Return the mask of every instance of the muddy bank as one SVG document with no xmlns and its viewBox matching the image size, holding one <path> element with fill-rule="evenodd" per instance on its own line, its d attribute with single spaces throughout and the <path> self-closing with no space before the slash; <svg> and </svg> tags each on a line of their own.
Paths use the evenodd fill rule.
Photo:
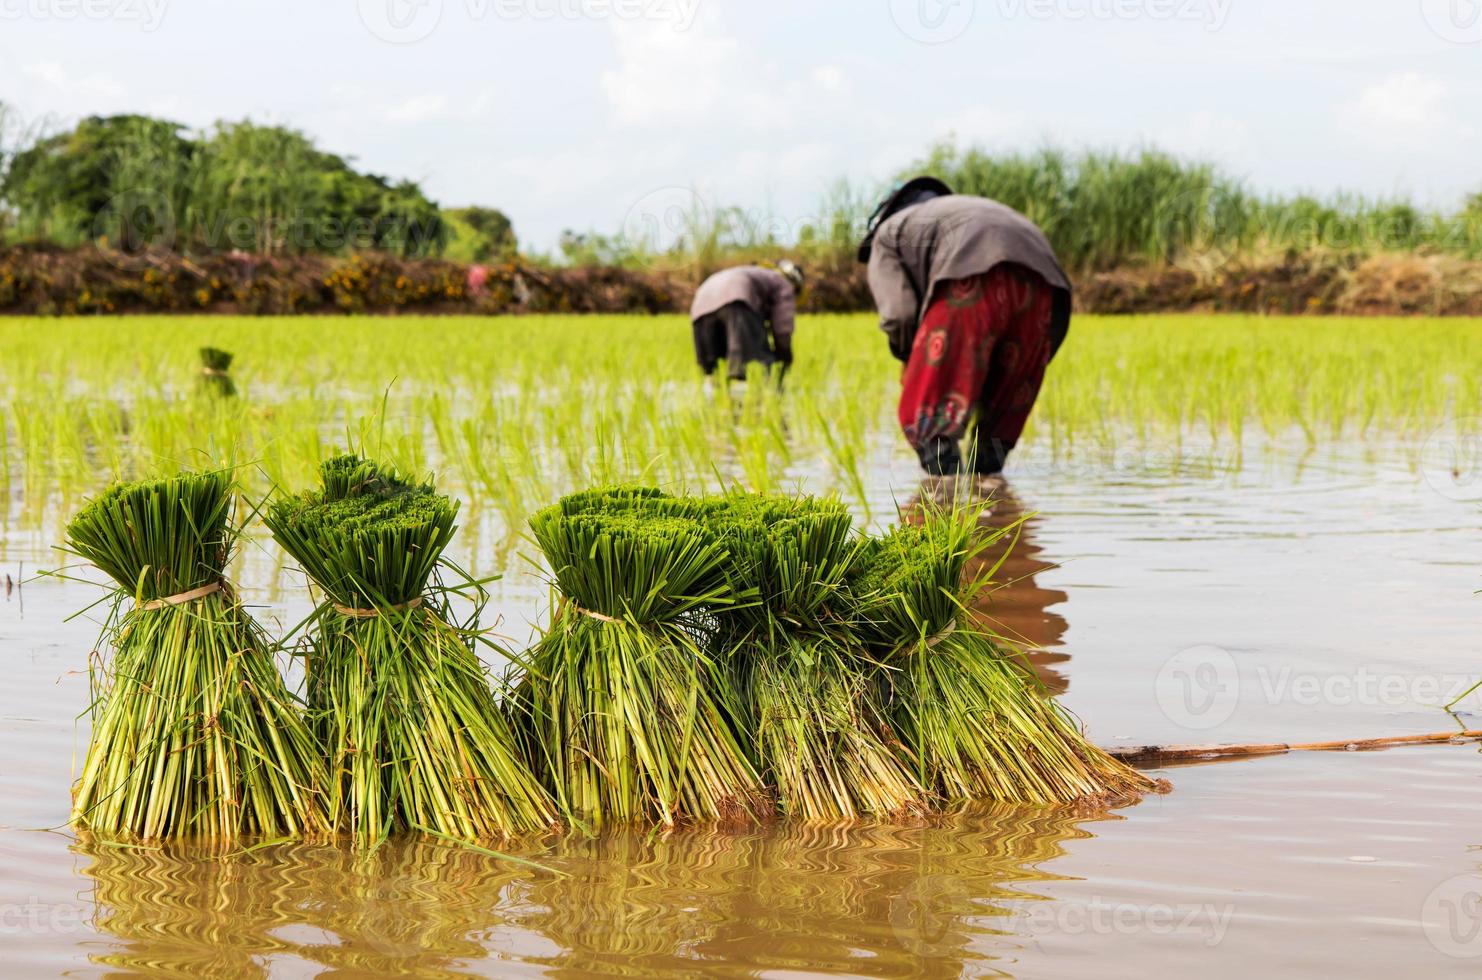
<svg viewBox="0 0 1482 980">
<path fill-rule="evenodd" d="M 405 260 L 384 255 L 271 257 L 237 254 L 187 257 L 167 252 L 130 256 L 99 249 L 64 250 L 48 246 L 18 246 L 0 250 L 0 313 L 55 315 L 143 313 L 283 314 L 374 313 L 520 314 L 525 313 L 661 313 L 686 311 L 700 275 L 691 269 L 553 268 L 520 261 L 474 268 L 443 260 Z M 1211 256 L 1176 264 L 1141 265 L 1076 275 L 1078 310 L 1089 313 L 1226 312 L 1286 314 L 1482 316 L 1482 263 L 1437 255 L 1288 254 L 1267 257 Z M 814 269 L 800 306 L 805 313 L 856 312 L 873 308 L 862 270 L 842 264 L 832 269 Z"/>
</svg>

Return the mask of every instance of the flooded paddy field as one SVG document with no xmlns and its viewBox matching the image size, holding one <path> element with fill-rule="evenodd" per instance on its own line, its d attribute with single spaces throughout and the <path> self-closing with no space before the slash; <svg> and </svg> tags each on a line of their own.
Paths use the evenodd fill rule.
<svg viewBox="0 0 1482 980">
<path fill-rule="evenodd" d="M 256 487 L 302 486 L 319 456 L 358 441 L 439 476 L 466 505 L 454 557 L 483 574 L 504 573 L 492 603 L 515 650 L 548 618 L 547 591 L 520 531 L 525 514 L 579 483 L 631 477 L 698 488 L 724 481 L 842 495 L 863 523 L 887 524 L 923 487 L 891 424 L 894 371 L 866 317 L 804 322 L 827 359 L 803 351 L 786 395 L 707 393 L 692 373 L 679 320 L 515 320 L 506 322 L 163 320 L 148 352 L 136 322 L 5 323 L 7 519 L 0 568 L 13 582 L 0 603 L 0 924 L 9 975 L 300 976 L 1019 976 L 1144 975 L 1150 967 L 1223 978 L 1267 970 L 1472 976 L 1482 960 L 1482 760 L 1475 745 L 1296 755 L 1163 771 L 1174 792 L 1114 811 L 981 806 L 919 825 L 801 826 L 532 840 L 510 850 L 564 873 L 553 876 L 435 840 L 400 839 L 365 857 L 340 846 L 275 843 L 220 852 L 188 845 L 119 847 L 67 831 L 70 784 L 87 741 L 87 658 L 98 636 L 95 617 L 68 618 L 99 597 L 89 585 L 35 574 L 65 563 L 52 548 L 75 505 L 110 479 L 189 461 L 196 450 L 249 467 Z M 1482 324 L 1164 318 L 1083 323 L 1059 363 L 990 521 L 1031 515 L 980 616 L 1029 650 L 1045 679 L 1102 745 L 1340 740 L 1482 728 L 1482 595 L 1482 459 L 1476 454 Z M 258 616 L 280 635 L 309 611 L 307 591 L 257 528 L 233 572 Z M 222 405 L 193 391 L 195 346 L 236 349 L 240 398 Z M 354 328 L 399 331 L 403 354 L 357 353 Z"/>
</svg>

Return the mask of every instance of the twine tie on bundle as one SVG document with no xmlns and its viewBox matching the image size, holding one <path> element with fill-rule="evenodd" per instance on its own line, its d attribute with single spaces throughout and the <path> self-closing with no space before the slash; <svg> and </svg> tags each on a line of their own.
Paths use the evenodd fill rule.
<svg viewBox="0 0 1482 980">
<path fill-rule="evenodd" d="M 142 611 L 155 611 L 165 608 L 183 605 L 203 599 L 222 591 L 224 587 L 222 583 L 216 582 L 190 591 L 171 596 L 153 600 L 140 604 L 137 608 Z"/>
<path fill-rule="evenodd" d="M 204 377 L 224 377 L 228 376 L 229 372 L 225 370 L 217 369 L 208 367 L 204 367 L 201 372 Z"/>
<path fill-rule="evenodd" d="M 926 649 L 934 649 L 953 635 L 958 630 L 958 624 L 956 619 L 954 618 L 940 631 L 926 640 Z"/>
<path fill-rule="evenodd" d="M 411 611 L 421 607 L 424 603 L 423 598 L 419 597 L 406 603 L 380 608 L 363 609 L 354 607 L 342 606 L 337 604 L 333 606 L 335 612 L 344 617 L 354 619 L 373 619 L 386 614 L 403 613 Z"/>
<path fill-rule="evenodd" d="M 584 608 L 572 602 L 570 606 L 583 616 L 602 622 L 613 624 L 620 624 L 626 621 L 621 619 L 612 617 L 590 610 Z"/>
</svg>

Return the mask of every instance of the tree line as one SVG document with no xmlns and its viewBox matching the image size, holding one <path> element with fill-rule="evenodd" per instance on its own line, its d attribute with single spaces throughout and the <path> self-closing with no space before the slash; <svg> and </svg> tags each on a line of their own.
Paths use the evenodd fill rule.
<svg viewBox="0 0 1482 980">
<path fill-rule="evenodd" d="M 466 261 L 487 261 L 514 254 L 516 242 L 509 218 L 493 208 L 441 209 L 416 183 L 359 171 L 349 159 L 319 148 L 307 135 L 289 128 L 249 122 L 219 122 L 204 132 L 191 132 L 178 123 L 142 115 L 92 116 L 63 131 L 40 134 L 25 132 L 0 105 L 0 231 L 7 242 L 44 241 L 67 247 L 95 244 L 130 252 L 161 249 L 188 255 L 239 251 L 284 257 L 376 250 L 411 259 L 446 255 Z"/>
</svg>

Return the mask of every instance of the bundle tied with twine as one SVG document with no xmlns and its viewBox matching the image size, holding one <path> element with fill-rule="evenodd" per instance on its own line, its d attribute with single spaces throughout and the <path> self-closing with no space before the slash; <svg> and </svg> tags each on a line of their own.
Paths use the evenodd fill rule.
<svg viewBox="0 0 1482 980">
<path fill-rule="evenodd" d="M 1153 790 L 1154 783 L 1093 744 L 1070 716 L 1048 696 L 1022 655 L 975 624 L 968 607 L 987 583 L 987 575 L 964 582 L 964 568 L 981 546 L 975 514 L 942 512 L 927 515 L 922 526 L 903 526 L 868 543 L 851 583 L 857 630 L 885 668 L 880 677 L 898 729 L 907 744 L 919 782 L 942 801 L 983 800 L 1036 804 L 1120 800 Z"/>
<path fill-rule="evenodd" d="M 204 347 L 199 350 L 202 366 L 200 380 L 200 389 L 205 394 L 223 398 L 231 398 L 237 394 L 237 388 L 229 372 L 235 357 L 232 353 L 212 347 Z"/>
<path fill-rule="evenodd" d="M 112 657 L 92 665 L 92 738 L 73 801 L 72 824 L 102 835 L 150 840 L 191 836 L 228 841 L 247 836 L 317 836 L 327 831 L 323 764 L 298 703 L 287 690 L 262 629 L 248 614 L 223 576 L 239 531 L 232 522 L 236 497 L 230 472 L 210 472 L 115 486 L 87 505 L 66 528 L 67 551 L 98 567 L 116 583 L 103 635 Z"/>
<path fill-rule="evenodd" d="M 755 596 L 754 600 L 716 611 L 718 654 L 734 665 L 761 769 L 768 778 L 785 816 L 812 821 L 840 821 L 868 816 L 901 817 L 922 813 L 926 794 L 904 758 L 902 746 L 879 699 L 870 652 L 857 642 L 847 615 L 846 580 L 860 548 L 847 508 L 838 500 L 775 497 L 737 493 L 717 501 L 708 518 L 729 551 L 734 591 Z"/>
<path fill-rule="evenodd" d="M 306 673 L 311 723 L 328 756 L 330 813 L 337 831 L 350 833 L 360 844 L 374 844 L 396 830 L 415 829 L 465 840 L 500 838 L 551 827 L 559 820 L 549 797 L 524 762 L 517 741 L 492 692 L 478 649 L 492 643 L 477 623 L 488 598 L 482 586 L 443 557 L 456 529 L 457 506 L 429 484 L 411 482 L 392 470 L 353 456 L 342 456 L 321 464 L 321 489 L 275 501 L 264 517 L 276 541 L 298 562 L 325 597 L 308 624 Z M 474 608 L 464 622 L 456 621 L 453 599 L 466 599 Z"/>
<path fill-rule="evenodd" d="M 649 488 L 613 487 L 575 494 L 533 516 L 532 532 L 549 565 L 560 600 L 549 629 L 529 655 L 520 699 L 533 762 L 573 822 L 589 827 L 647 821 L 670 827 L 687 820 L 742 821 L 765 816 L 772 809 L 738 728 L 741 703 L 729 677 L 707 650 L 707 610 L 733 602 L 725 571 L 727 549 L 702 519 L 704 502 L 672 498 Z"/>
</svg>

